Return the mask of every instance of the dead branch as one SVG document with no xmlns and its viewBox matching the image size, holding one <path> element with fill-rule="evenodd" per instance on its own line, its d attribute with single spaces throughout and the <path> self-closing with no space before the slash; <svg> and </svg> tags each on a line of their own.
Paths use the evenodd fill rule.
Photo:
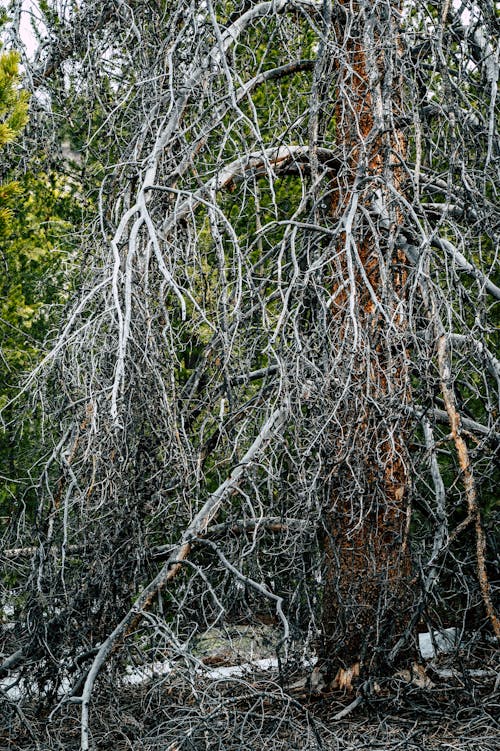
<svg viewBox="0 0 500 751">
<path fill-rule="evenodd" d="M 486 541 L 481 519 L 481 513 L 477 503 L 476 488 L 467 446 L 461 432 L 461 419 L 457 409 L 453 388 L 447 340 L 446 335 L 440 335 L 437 344 L 437 353 L 441 382 L 441 389 L 447 412 L 452 435 L 456 448 L 466 494 L 468 513 L 468 518 L 474 520 L 476 539 L 476 552 L 477 572 L 481 590 L 487 614 L 497 638 L 500 638 L 500 621 L 495 612 L 491 595 L 491 588 L 487 574 L 485 560 Z"/>
</svg>

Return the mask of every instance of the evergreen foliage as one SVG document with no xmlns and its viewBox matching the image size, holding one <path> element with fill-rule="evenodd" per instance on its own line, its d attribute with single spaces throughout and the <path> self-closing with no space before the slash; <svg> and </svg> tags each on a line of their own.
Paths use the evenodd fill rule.
<svg viewBox="0 0 500 751">
<path fill-rule="evenodd" d="M 44 171 L 35 153 L 22 171 L 16 165 L 19 155 L 16 142 L 21 136 L 28 121 L 28 93 L 22 89 L 18 55 L 12 51 L 3 53 L 0 58 L 0 258 L 2 269 L 0 280 L 0 407 L 3 421 L 0 435 L 0 518 L 9 519 L 29 482 L 27 474 L 36 461 L 40 451 L 38 430 L 39 424 L 36 408 L 29 421 L 23 425 L 20 402 L 11 406 L 21 387 L 23 378 L 40 360 L 46 338 L 57 324 L 61 309 L 68 299 L 75 248 L 73 232 L 81 217 L 81 200 L 78 193 L 78 185 L 61 174 Z"/>
</svg>

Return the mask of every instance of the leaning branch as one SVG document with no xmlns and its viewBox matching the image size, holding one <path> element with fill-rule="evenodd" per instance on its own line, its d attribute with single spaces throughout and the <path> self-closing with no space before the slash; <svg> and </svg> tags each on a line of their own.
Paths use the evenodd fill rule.
<svg viewBox="0 0 500 751">
<path fill-rule="evenodd" d="M 491 594 L 491 589 L 487 574 L 485 561 L 486 541 L 482 525 L 480 509 L 477 503 L 476 487 L 467 446 L 461 432 L 461 419 L 457 409 L 454 391 L 452 385 L 450 361 L 446 335 L 442 334 L 439 338 L 437 344 L 437 357 L 441 383 L 441 390 L 449 421 L 451 432 L 455 445 L 458 459 L 462 474 L 468 509 L 468 516 L 466 520 L 474 521 L 476 534 L 476 557 L 478 578 L 485 608 L 496 637 L 500 637 L 500 621 L 495 611 Z"/>
<path fill-rule="evenodd" d="M 82 706 L 81 715 L 81 751 L 89 751 L 89 705 L 94 684 L 106 660 L 118 644 L 119 640 L 125 638 L 139 623 L 154 599 L 178 573 L 184 560 L 189 556 L 192 545 L 196 538 L 205 534 L 211 521 L 216 515 L 228 493 L 234 490 L 243 474 L 270 439 L 280 431 L 286 419 L 287 413 L 286 409 L 277 409 L 269 418 L 241 461 L 233 470 L 231 474 L 207 500 L 188 526 L 179 542 L 158 574 L 143 590 L 133 606 L 99 648 L 86 679 L 79 702 Z"/>
</svg>

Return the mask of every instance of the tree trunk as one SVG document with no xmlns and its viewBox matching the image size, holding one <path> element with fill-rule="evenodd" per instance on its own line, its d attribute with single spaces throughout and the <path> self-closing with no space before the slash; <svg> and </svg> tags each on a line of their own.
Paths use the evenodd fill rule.
<svg viewBox="0 0 500 751">
<path fill-rule="evenodd" d="M 335 59 L 333 65 L 336 76 L 336 138 L 343 166 L 332 184 L 332 212 L 341 230 L 337 251 L 331 311 L 334 330 L 340 331 L 343 342 L 349 342 L 349 361 L 338 378 L 344 393 L 329 449 L 333 457 L 325 514 L 325 566 L 322 626 L 323 635 L 322 654 L 328 678 L 341 687 L 350 687 L 355 676 L 381 671 L 409 619 L 409 587 L 410 559 L 407 544 L 408 509 L 410 484 L 403 412 L 410 395 L 404 340 L 406 315 L 404 255 L 396 247 L 402 218 L 398 197 L 404 192 L 402 167 L 406 154 L 406 139 L 400 128 L 403 99 L 398 32 L 398 6 L 394 3 L 343 2 L 337 3 L 333 27 Z"/>
</svg>

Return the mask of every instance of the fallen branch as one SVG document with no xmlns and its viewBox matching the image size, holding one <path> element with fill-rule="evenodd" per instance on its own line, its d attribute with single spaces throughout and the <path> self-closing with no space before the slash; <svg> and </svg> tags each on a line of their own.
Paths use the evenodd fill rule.
<svg viewBox="0 0 500 751">
<path fill-rule="evenodd" d="M 358 695 L 349 705 L 339 712 L 334 715 L 330 718 L 333 721 L 337 721 L 342 719 L 348 715 L 352 712 L 363 702 L 363 697 Z"/>
<path fill-rule="evenodd" d="M 40 546 L 28 546 L 24 547 L 5 549 L 2 553 L 2 557 L 9 559 L 15 559 L 25 557 L 31 557 L 40 551 Z M 63 552 L 67 553 L 79 553 L 85 550 L 86 546 L 79 544 L 66 545 Z M 51 555 L 62 555 L 63 549 L 61 545 L 51 545 L 47 552 Z"/>
</svg>

